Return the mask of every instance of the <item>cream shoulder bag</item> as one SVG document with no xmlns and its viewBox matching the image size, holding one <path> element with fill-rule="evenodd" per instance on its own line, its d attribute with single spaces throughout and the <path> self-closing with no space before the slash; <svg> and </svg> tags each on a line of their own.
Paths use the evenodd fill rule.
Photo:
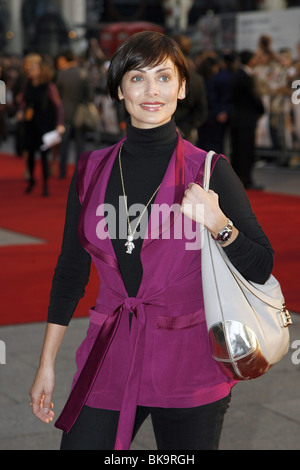
<svg viewBox="0 0 300 470">
<path fill-rule="evenodd" d="M 261 285 L 250 282 L 243 278 L 228 259 L 223 249 L 212 237 L 210 233 L 204 227 L 202 235 L 204 237 L 201 250 L 203 290 L 206 319 L 213 357 L 231 378 L 239 380 L 248 380 L 256 378 L 268 371 L 270 367 L 282 359 L 289 349 L 289 331 L 288 326 L 292 323 L 290 314 L 286 308 L 280 285 L 272 274 L 265 284 Z M 214 152 L 208 152 L 206 159 L 203 181 L 203 188 L 208 192 L 211 169 L 211 162 Z"/>
</svg>

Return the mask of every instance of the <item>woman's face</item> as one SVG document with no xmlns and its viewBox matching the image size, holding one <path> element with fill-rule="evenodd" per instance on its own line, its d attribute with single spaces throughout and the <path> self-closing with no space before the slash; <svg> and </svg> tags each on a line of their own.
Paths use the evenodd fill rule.
<svg viewBox="0 0 300 470">
<path fill-rule="evenodd" d="M 35 81 L 39 79 L 41 72 L 41 68 L 39 64 L 34 62 L 27 62 L 29 63 L 25 63 L 25 72 L 27 76 L 30 80 Z"/>
<path fill-rule="evenodd" d="M 128 71 L 123 77 L 121 86 L 118 91 L 120 100 L 124 99 L 126 108 L 131 117 L 131 124 L 135 127 L 144 129 L 157 127 L 169 122 L 177 107 L 177 100 L 185 98 L 185 80 L 181 84 L 177 70 L 173 62 L 169 58 L 166 61 L 156 67 L 150 68 L 146 67 Z"/>
</svg>

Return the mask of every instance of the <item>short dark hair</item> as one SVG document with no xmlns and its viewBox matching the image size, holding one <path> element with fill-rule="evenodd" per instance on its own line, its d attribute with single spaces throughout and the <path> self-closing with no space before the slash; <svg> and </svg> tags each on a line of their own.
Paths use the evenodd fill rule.
<svg viewBox="0 0 300 470">
<path fill-rule="evenodd" d="M 254 57 L 254 53 L 253 52 L 248 50 L 245 50 L 240 53 L 240 61 L 242 65 L 248 65 L 253 58 Z"/>
<path fill-rule="evenodd" d="M 108 91 L 112 99 L 120 101 L 118 94 L 118 88 L 121 87 L 122 78 L 128 71 L 143 67 L 154 67 L 169 59 L 173 62 L 178 72 L 180 83 L 186 80 L 187 88 L 189 84 L 189 70 L 184 56 L 178 44 L 174 40 L 159 32 L 145 31 L 140 33 L 136 33 L 124 42 L 118 49 L 112 58 L 108 71 L 107 80 L 107 85 Z"/>
</svg>

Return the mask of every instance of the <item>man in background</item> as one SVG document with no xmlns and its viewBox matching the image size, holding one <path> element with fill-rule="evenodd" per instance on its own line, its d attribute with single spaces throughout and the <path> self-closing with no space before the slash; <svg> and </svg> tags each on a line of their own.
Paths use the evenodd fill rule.
<svg viewBox="0 0 300 470">
<path fill-rule="evenodd" d="M 89 101 L 89 88 L 86 70 L 80 67 L 77 58 L 73 52 L 69 50 L 59 55 L 57 59 L 57 69 L 56 84 L 62 100 L 64 113 L 64 122 L 66 130 L 62 137 L 62 141 L 60 145 L 60 178 L 65 178 L 71 140 L 74 137 L 76 156 L 77 161 L 84 149 L 85 145 L 85 134 L 84 129 L 76 128 L 74 124 L 74 119 L 78 106 Z"/>
<path fill-rule="evenodd" d="M 254 54 L 248 51 L 245 51 L 240 54 L 240 66 L 233 76 L 232 83 L 232 104 L 231 127 L 231 142 L 232 148 L 231 161 L 233 168 L 241 180 L 246 189 L 263 189 L 254 185 L 252 178 L 252 171 L 255 159 L 255 136 L 258 119 L 264 114 L 264 105 L 257 91 L 255 80 L 253 76 L 251 67 Z"/>
</svg>

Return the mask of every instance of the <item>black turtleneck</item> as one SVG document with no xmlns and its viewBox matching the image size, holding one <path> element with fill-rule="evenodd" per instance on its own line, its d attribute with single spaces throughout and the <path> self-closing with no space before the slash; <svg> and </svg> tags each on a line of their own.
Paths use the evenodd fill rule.
<svg viewBox="0 0 300 470">
<path fill-rule="evenodd" d="M 273 249 L 257 221 L 253 213 L 243 186 L 225 158 L 220 158 L 216 164 L 211 179 L 211 187 L 219 196 L 220 205 L 225 214 L 232 220 L 240 231 L 236 240 L 225 249 L 230 260 L 246 278 L 258 283 L 264 283 L 271 273 L 273 262 Z M 121 153 L 121 160 L 128 207 L 139 202 L 145 206 L 162 180 L 177 142 L 176 126 L 173 119 L 168 123 L 155 129 L 136 129 L 127 121 L 127 137 Z M 48 313 L 48 322 L 65 325 L 69 323 L 79 300 L 83 296 L 89 277 L 91 259 L 89 254 L 82 248 L 77 235 L 78 220 L 81 208 L 76 189 L 77 171 L 75 171 L 70 187 L 67 206 L 65 227 L 62 248 L 54 275 Z M 142 236 L 134 240 L 135 248 L 131 255 L 126 254 L 125 239 L 111 239 L 114 248 L 128 296 L 133 297 L 137 294 L 142 277 L 142 269 L 140 254 L 143 238 Z M 118 222 L 119 202 L 123 203 L 123 195 L 118 158 L 116 158 L 110 177 L 104 202 L 113 205 L 116 209 Z M 151 205 L 144 217 L 150 214 Z M 139 217 L 137 212 L 133 218 Z M 120 211 L 126 209 L 120 206 Z M 132 229 L 136 226 L 133 222 Z M 139 227 L 145 227 L 144 223 Z"/>
<path fill-rule="evenodd" d="M 127 124 L 127 138 L 121 151 L 121 162 L 128 208 L 134 204 L 146 205 L 162 181 L 177 142 L 176 126 L 174 120 L 158 128 L 148 129 L 139 129 L 132 127 L 128 119 Z M 127 292 L 130 297 L 136 297 L 142 275 L 142 267 L 140 256 L 144 235 L 140 230 L 145 229 L 145 223 L 141 223 L 137 228 L 139 235 L 134 241 L 135 247 L 131 255 L 126 254 L 125 239 L 111 239 L 118 260 L 119 266 Z M 119 208 L 125 214 L 125 210 L 118 157 L 113 166 L 108 185 L 105 199 L 105 203 L 113 205 L 116 209 L 117 215 L 117 233 L 119 233 Z M 141 214 L 137 212 L 130 218 L 132 231 L 136 225 L 136 220 Z M 151 203 L 143 217 L 149 217 L 151 210 Z M 119 207 L 119 201 L 122 206 Z"/>
</svg>

